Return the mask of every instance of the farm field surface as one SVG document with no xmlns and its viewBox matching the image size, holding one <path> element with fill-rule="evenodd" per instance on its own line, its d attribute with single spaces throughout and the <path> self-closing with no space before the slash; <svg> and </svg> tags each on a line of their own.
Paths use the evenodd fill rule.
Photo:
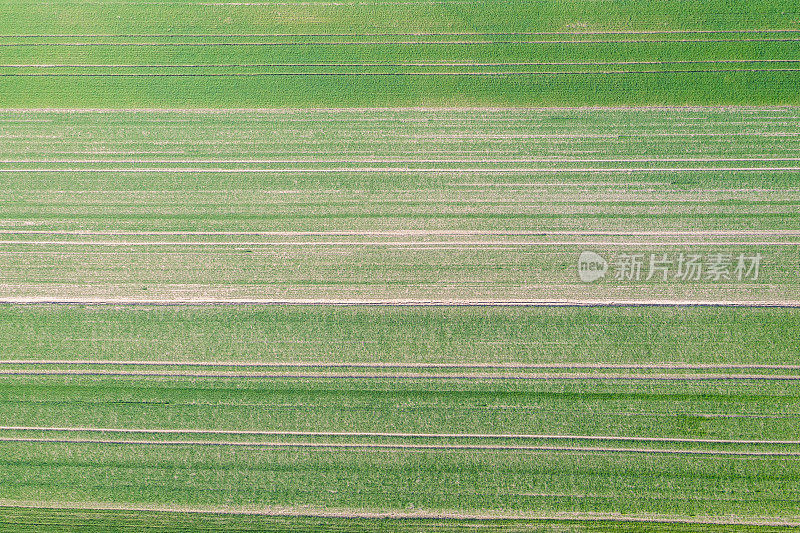
<svg viewBox="0 0 800 533">
<path fill-rule="evenodd" d="M 259 307 L 104 308 L 72 306 L 3 307 L 0 334 L 10 341 L 0 368 L 4 381 L 1 398 L 2 502 L 74 507 L 168 508 L 355 516 L 512 518 L 620 516 L 643 519 L 724 519 L 749 523 L 780 523 L 796 513 L 800 370 L 794 359 L 800 327 L 796 312 L 784 309 L 501 308 Z"/>
<path fill-rule="evenodd" d="M 3 3 L 0 37 L 0 107 L 193 107 L 472 106 L 800 104 L 796 88 L 800 80 L 800 11 L 791 0 L 772 0 L 734 4 L 721 0 L 693 3 L 674 1 L 486 1 L 476 0 L 341 2 L 72 1 L 44 2 L 26 0 Z"/>
<path fill-rule="evenodd" d="M 0 368 L 0 525 L 16 529 L 75 524 L 88 529 L 135 529 L 146 519 L 156 527 L 271 529 L 442 530 L 465 526 L 488 530 L 623 528 L 632 519 L 643 528 L 789 525 L 798 521 L 800 340 L 798 227 L 799 111 L 789 107 L 757 108 L 700 107 L 625 109 L 463 109 L 91 111 L 9 110 L 0 113 L 0 171 L 7 185 L 0 208 L 0 337 L 4 342 Z M 594 282 L 580 281 L 577 259 L 587 249 L 609 259 L 608 274 Z M 700 255 L 702 268 L 697 279 L 679 277 L 680 256 Z M 641 275 L 620 275 L 615 263 L 622 254 L 642 257 Z M 736 271 L 736 257 L 761 257 L 760 272 Z M 714 254 L 731 256 L 723 277 L 707 270 Z M 649 278 L 651 255 L 669 264 Z"/>
<path fill-rule="evenodd" d="M 800 116 L 795 108 L 661 108 L 632 110 L 467 110 L 167 111 L 74 112 L 4 111 L 0 171 L 7 186 L 0 209 L 1 302 L 283 303 L 544 303 L 694 302 L 796 305 L 800 298 L 798 264 L 800 188 Z M 609 264 L 606 278 L 586 284 L 578 276 L 578 256 L 583 250 L 598 252 Z M 680 265 L 692 255 L 702 263 L 693 275 Z M 723 271 L 709 271 L 714 255 L 727 257 Z M 637 270 L 620 268 L 625 256 L 641 262 Z M 756 255 L 760 257 L 757 271 L 750 268 Z"/>
<path fill-rule="evenodd" d="M 0 531 L 760 531 L 800 529 L 800 8 L 793 1 L 496 0 L 258 0 L 18 0 L 0 7 Z"/>
</svg>

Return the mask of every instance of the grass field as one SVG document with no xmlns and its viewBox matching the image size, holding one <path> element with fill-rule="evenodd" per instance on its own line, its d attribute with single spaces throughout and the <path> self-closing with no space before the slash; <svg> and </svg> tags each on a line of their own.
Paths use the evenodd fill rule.
<svg viewBox="0 0 800 533">
<path fill-rule="evenodd" d="M 0 52 L 0 107 L 233 107 L 472 106 L 798 104 L 800 12 L 793 1 L 775 0 L 734 4 L 721 0 L 698 3 L 675 1 L 528 1 L 297 2 L 170 2 L 124 1 L 39 3 L 28 0 L 4 3 Z"/>
<path fill-rule="evenodd" d="M 0 531 L 775 531 L 800 527 L 800 11 L 788 0 L 686 2 L 630 0 L 555 1 L 431 0 L 388 1 L 22 0 L 0 4 Z"/>
<path fill-rule="evenodd" d="M 8 111 L 3 114 L 0 172 L 7 186 L 0 209 L 2 301 L 277 302 L 557 302 L 668 301 L 790 303 L 800 302 L 798 193 L 800 117 L 794 108 L 747 109 L 700 108 L 625 110 L 484 110 L 477 115 L 467 110 L 320 111 L 212 111 L 70 112 Z M 710 279 L 666 281 L 662 276 L 585 284 L 577 277 L 578 255 L 592 249 L 610 258 L 622 253 L 677 257 L 682 254 L 761 254 L 765 263 L 757 279 Z"/>
<path fill-rule="evenodd" d="M 119 309 L 57 307 L 3 308 L 0 335 L 8 340 L 2 394 L 2 502 L 43 502 L 50 505 L 158 507 L 256 511 L 264 508 L 299 514 L 331 512 L 347 515 L 439 513 L 480 517 L 601 516 L 738 519 L 747 522 L 795 516 L 800 447 L 796 352 L 800 327 L 795 311 L 768 309 L 569 309 L 339 308 L 272 307 Z"/>
<path fill-rule="evenodd" d="M 4 111 L 0 117 L 0 170 L 7 186 L 0 208 L 0 337 L 4 346 L 0 368 L 0 527 L 13 530 L 69 524 L 91 530 L 136 530 L 144 520 L 158 528 L 389 530 L 502 530 L 706 529 L 714 523 L 771 528 L 798 521 L 800 337 L 798 251 L 798 112 L 792 107 L 767 108 L 513 109 L 220 111 Z M 759 279 L 645 279 L 580 281 L 577 268 L 582 249 L 610 257 L 623 253 L 763 255 Z"/>
</svg>

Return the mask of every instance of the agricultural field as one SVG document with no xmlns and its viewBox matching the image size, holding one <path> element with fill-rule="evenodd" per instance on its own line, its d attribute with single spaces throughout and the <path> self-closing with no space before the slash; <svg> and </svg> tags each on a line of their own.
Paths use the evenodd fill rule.
<svg viewBox="0 0 800 533">
<path fill-rule="evenodd" d="M 41 522 L 135 528 L 151 512 L 164 524 L 223 524 L 231 528 L 320 528 L 326 518 L 331 528 L 439 530 L 468 524 L 489 530 L 606 528 L 609 517 L 653 524 L 785 524 L 798 518 L 800 370 L 795 357 L 800 344 L 798 188 L 799 112 L 785 108 L 469 110 L 4 111 L 0 170 L 7 185 L 0 211 L 0 257 L 1 419 L 0 514 L 11 529 Z M 646 280 L 650 256 L 763 255 L 759 276 L 708 277 L 677 279 L 677 265 Z M 606 256 L 644 254 L 642 276 L 580 281 L 577 260 L 584 249 Z M 394 525 L 387 517 L 420 520 Z"/>
<path fill-rule="evenodd" d="M 558 1 L 496 0 L 328 1 L 238 2 L 114 0 L 94 1 L 61 0 L 50 2 L 21 0 L 0 5 L 0 107 L 50 108 L 200 108 L 452 106 L 697 105 L 767 105 L 800 103 L 797 87 L 800 82 L 800 10 L 793 0 L 767 0 L 737 3 L 721 0 L 702 2 L 631 0 Z"/>
<path fill-rule="evenodd" d="M 0 172 L 7 185 L 0 208 L 0 272 L 4 273 L 0 302 L 277 303 L 527 303 L 702 302 L 796 305 L 799 301 L 800 112 L 792 108 L 745 109 L 624 110 L 485 110 L 478 115 L 466 110 L 300 111 L 165 111 L 75 112 L 10 111 L 0 115 L 5 143 L 0 149 Z M 625 254 L 639 256 L 640 272 L 621 273 L 611 264 L 605 279 L 586 284 L 577 276 L 579 254 L 589 249 L 613 263 Z M 727 271 L 716 277 L 709 271 L 677 279 L 680 254 L 708 257 L 717 254 L 729 256 Z M 741 256 L 748 270 L 755 255 L 760 255 L 759 273 L 735 272 Z M 650 261 L 666 258 L 672 271 L 650 269 Z"/>
<path fill-rule="evenodd" d="M 775 531 L 800 527 L 800 78 L 800 12 L 794 2 L 494 1 L 467 0 L 230 2 L 110 0 L 0 2 L 0 504 L 0 531 L 593 531 Z"/>
<path fill-rule="evenodd" d="M 103 509 L 124 510 L 121 520 L 133 529 L 142 518 L 132 511 L 170 509 L 174 515 L 156 515 L 155 523 L 218 523 L 233 527 L 277 528 L 296 514 L 295 527 L 312 527 L 314 518 L 337 518 L 326 527 L 356 527 L 336 523 L 347 516 L 364 520 L 359 529 L 448 529 L 457 517 L 488 530 L 544 529 L 549 520 L 616 518 L 694 522 L 780 523 L 796 514 L 800 368 L 794 359 L 800 332 L 800 317 L 789 309 L 697 308 L 342 307 L 266 306 L 134 307 L 36 306 L 3 308 L 0 333 L 6 345 L 0 411 L 6 425 L 0 429 L 3 519 L 12 529 L 42 520 L 40 507 L 60 507 L 43 518 L 81 524 L 105 523 Z M 396 526 L 379 518 L 390 516 L 421 520 Z M 593 529 L 593 524 L 569 521 L 560 528 Z"/>
</svg>

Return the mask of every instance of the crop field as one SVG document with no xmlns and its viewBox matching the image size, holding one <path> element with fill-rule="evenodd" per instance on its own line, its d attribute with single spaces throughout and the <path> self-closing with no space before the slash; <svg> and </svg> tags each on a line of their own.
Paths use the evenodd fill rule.
<svg viewBox="0 0 800 533">
<path fill-rule="evenodd" d="M 441 0 L 373 1 L 20 0 L 0 6 L 0 531 L 501 531 L 773 531 L 800 528 L 800 11 L 788 0 L 746 2 Z"/>
<path fill-rule="evenodd" d="M 798 266 L 800 238 L 800 113 L 794 108 L 750 109 L 702 109 L 483 111 L 478 117 L 466 110 L 320 111 L 237 111 L 7 112 L 1 115 L 0 173 L 7 185 L 0 208 L 0 270 L 3 274 L 0 302 L 212 303 L 493 303 L 733 302 L 766 305 L 797 305 L 800 301 Z M 640 273 L 615 279 L 620 272 L 610 266 L 606 279 L 584 284 L 577 275 L 578 255 L 590 249 L 612 261 L 624 254 L 640 256 Z M 730 255 L 727 273 L 699 272 L 699 279 L 676 279 L 679 256 Z M 762 256 L 757 277 L 735 272 L 738 257 Z M 671 261 L 671 271 L 650 271 L 650 258 Z"/>
<path fill-rule="evenodd" d="M 44 2 L 23 0 L 3 3 L 0 37 L 0 107 L 178 107 L 258 107 L 471 106 L 798 104 L 800 77 L 800 10 L 793 0 L 769 0 L 735 3 L 722 0 L 699 2 L 632 0 L 581 1 L 475 0 L 222 2 L 125 0 Z"/>
<path fill-rule="evenodd" d="M 797 520 L 800 470 L 800 326 L 799 219 L 800 114 L 795 108 L 485 109 L 146 111 L 7 111 L 0 114 L 0 170 L 7 185 L 0 208 L 0 335 L 4 346 L 0 369 L 0 517 L 12 529 L 67 522 L 97 529 L 121 524 L 134 529 L 150 512 L 163 527 L 322 528 L 442 530 L 459 525 L 492 530 L 605 528 L 610 518 L 658 523 L 779 525 Z M 763 256 L 758 275 L 737 275 L 733 262 L 723 277 L 677 278 L 678 256 Z M 643 255 L 642 275 L 581 282 L 577 257 L 585 249 L 606 257 Z M 652 254 L 673 268 L 647 279 Z"/>
</svg>

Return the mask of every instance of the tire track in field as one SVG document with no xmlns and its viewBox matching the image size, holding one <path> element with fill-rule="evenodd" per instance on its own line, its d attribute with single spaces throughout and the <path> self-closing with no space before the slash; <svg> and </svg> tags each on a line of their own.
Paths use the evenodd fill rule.
<svg viewBox="0 0 800 533">
<path fill-rule="evenodd" d="M 447 40 L 353 41 L 252 41 L 230 42 L 223 41 L 211 42 L 111 42 L 93 41 L 57 43 L 49 42 L 1 42 L 0 47 L 165 47 L 200 47 L 223 46 L 289 47 L 304 46 L 399 46 L 422 45 L 538 45 L 555 44 L 559 45 L 570 44 L 636 44 L 707 43 L 800 42 L 800 37 L 763 38 L 753 37 L 744 38 L 680 39 L 614 39 L 610 40 L 592 39 L 528 40 Z"/>
<path fill-rule="evenodd" d="M 799 68 L 750 68 L 746 69 L 683 69 L 661 70 L 595 70 L 573 71 L 451 71 L 429 72 L 412 71 L 396 72 L 328 72 L 316 71 L 304 72 L 292 71 L 207 73 L 118 73 L 79 73 L 69 72 L 63 73 L 43 72 L 21 73 L 0 73 L 0 77 L 111 77 L 134 78 L 160 78 L 177 77 L 182 78 L 207 77 L 302 77 L 306 76 L 327 77 L 367 77 L 371 76 L 384 77 L 434 77 L 439 76 L 462 77 L 474 76 L 478 77 L 527 76 L 589 75 L 678 74 L 752 73 L 779 73 L 800 72 Z"/>
<path fill-rule="evenodd" d="M 94 439 L 0 437 L 0 442 L 12 443 L 49 444 L 92 444 L 141 446 L 145 445 L 162 446 L 200 446 L 223 447 L 272 448 L 343 449 L 415 450 L 420 451 L 471 451 L 556 452 L 634 454 L 688 455 L 701 456 L 724 456 L 790 458 L 800 457 L 800 452 L 778 451 L 731 450 L 634 448 L 612 447 L 546 446 L 509 445 L 447 444 L 368 443 L 296 442 L 199 441 L 195 440 L 142 440 Z"/>
<path fill-rule="evenodd" d="M 0 369 L 0 375 L 9 376 L 54 376 L 65 377 L 75 376 L 88 377 L 122 377 L 206 378 L 215 379 L 315 379 L 368 380 L 450 380 L 469 381 L 494 380 L 525 381 L 726 381 L 763 381 L 800 382 L 800 375 L 786 374 L 632 374 L 612 373 L 601 374 L 593 373 L 492 373 L 443 374 L 416 372 L 397 373 L 385 373 L 301 372 L 250 372 L 244 373 L 220 372 L 133 371 L 77 370 L 12 370 Z"/>
<path fill-rule="evenodd" d="M 608 435 L 565 435 L 543 434 L 495 434 L 473 433 L 418 433 L 362 432 L 300 431 L 287 431 L 200 429 L 178 428 L 174 429 L 132 428 L 61 427 L 13 426 L 0 426 L 0 431 L 73 433 L 173 434 L 244 435 L 273 436 L 345 437 L 373 437 L 407 439 L 441 439 L 558 440 L 610 441 L 703 444 L 764 445 L 800 445 L 800 440 L 759 440 L 664 437 L 616 436 Z"/>
<path fill-rule="evenodd" d="M 400 368 L 471 369 L 650 369 L 673 370 L 707 370 L 712 369 L 723 370 L 746 369 L 783 370 L 800 370 L 800 365 L 772 364 L 654 363 L 478 363 L 423 363 L 364 362 L 264 362 L 218 361 L 168 361 L 83 359 L 77 360 L 41 359 L 13 359 L 0 361 L 0 365 L 65 365 L 150 366 L 226 367 L 241 367 L 245 368 L 260 367 L 303 368 L 385 368 L 396 369 Z"/>
<path fill-rule="evenodd" d="M 731 29 L 723 30 L 701 29 L 669 30 L 629 30 L 583 31 L 534 32 L 379 32 L 357 33 L 206 33 L 126 33 L 112 34 L 108 33 L 90 34 L 86 33 L 82 34 L 47 33 L 35 34 L 0 34 L 0 38 L 105 38 L 112 37 L 127 38 L 150 37 L 358 37 L 381 36 L 522 36 L 538 35 L 545 36 L 570 35 L 657 35 L 680 34 L 733 34 L 756 33 L 800 33 L 800 29 L 784 28 L 766 29 Z"/>
<path fill-rule="evenodd" d="M 305 63 L 226 63 L 216 64 L 212 63 L 198 64 L 43 64 L 0 64 L 0 68 L 245 68 L 268 67 L 408 67 L 464 66 L 483 67 L 514 66 L 613 66 L 646 65 L 699 64 L 736 64 L 759 63 L 799 63 L 800 59 L 713 59 L 709 60 L 670 60 L 648 61 L 606 61 L 588 62 L 562 61 L 540 62 L 461 62 L 440 61 L 424 62 L 420 61 L 410 62 L 327 62 Z"/>
<path fill-rule="evenodd" d="M 681 300 L 669 299 L 647 300 L 613 299 L 509 300 L 451 299 L 447 300 L 417 299 L 315 299 L 225 298 L 213 298 L 193 297 L 164 299 L 130 298 L 78 297 L 6 296 L 0 298 L 0 304 L 39 305 L 140 306 L 163 306 L 167 307 L 192 306 L 250 305 L 255 306 L 295 306 L 390 307 L 692 307 L 800 308 L 800 300 L 761 301 L 755 300 Z"/>
<path fill-rule="evenodd" d="M 739 105 L 716 105 L 698 106 L 656 105 L 634 106 L 626 105 L 612 106 L 590 105 L 588 106 L 556 106 L 537 108 L 503 107 L 499 106 L 436 107 L 422 106 L 378 107 L 374 106 L 348 107 L 321 107 L 308 110 L 293 108 L 166 108 L 139 107 L 123 108 L 56 108 L 52 107 L 8 108 L 0 110 L 0 114 L 26 115 L 31 114 L 79 115 L 83 114 L 94 115 L 132 115 L 151 114 L 160 117 L 164 115 L 189 116 L 245 117 L 276 116 L 291 122 L 298 115 L 307 115 L 314 118 L 300 120 L 316 120 L 316 115 L 323 117 L 330 115 L 344 115 L 343 121 L 358 120 L 360 115 L 366 112 L 388 114 L 382 121 L 396 122 L 398 114 L 409 113 L 472 114 L 476 112 L 518 114 L 523 117 L 547 118 L 548 114 L 563 112 L 579 112 L 644 113 L 656 111 L 667 111 L 684 113 L 690 118 L 701 112 L 723 112 L 727 113 L 768 111 L 773 112 L 796 112 L 800 107 L 796 105 L 753 106 Z M 505 118 L 517 119 L 511 116 L 485 118 L 489 121 L 501 121 Z M 459 117 L 440 118 L 433 116 L 431 120 L 452 120 Z M 749 123 L 757 124 L 760 118 L 757 114 Z M 377 116 L 366 120 L 380 121 L 381 117 Z M 717 120 L 717 123 L 726 124 L 729 122 Z M 429 120 L 426 116 L 417 120 Z M 794 114 L 787 118 L 797 118 Z"/>
<path fill-rule="evenodd" d="M 122 230 L 46 230 L 0 229 L 0 235 L 59 235 L 82 236 L 236 236 L 301 237 L 383 236 L 398 237 L 443 236 L 597 236 L 693 237 L 704 236 L 755 236 L 759 237 L 774 236 L 800 236 L 800 230 L 663 230 L 644 231 L 612 230 L 481 230 L 381 230 L 305 231 L 206 231 L 178 230 L 156 231 Z"/>
<path fill-rule="evenodd" d="M 665 241 L 628 241 L 624 242 L 600 240 L 596 241 L 418 241 L 282 241 L 275 242 L 261 241 L 114 241 L 0 240 L 0 246 L 38 246 L 131 247 L 251 247 L 378 247 L 431 249 L 441 247 L 512 247 L 516 248 L 558 246 L 626 247 L 631 246 L 705 246 L 709 245 L 722 246 L 800 246 L 800 241 L 720 241 L 716 240 L 694 241 L 678 240 L 669 242 Z M 10 250 L 4 253 L 15 253 Z"/>
<path fill-rule="evenodd" d="M 96 502 L 37 502 L 0 499 L 0 506 L 25 510 L 114 511 L 195 514 L 212 514 L 226 516 L 249 516 L 305 518 L 407 520 L 420 519 L 454 521 L 468 520 L 495 521 L 520 520 L 543 521 L 640 524 L 646 523 L 694 525 L 717 525 L 771 527 L 800 527 L 800 522 L 777 518 L 758 518 L 754 519 L 722 517 L 712 515 L 700 516 L 649 515 L 645 516 L 599 513 L 564 512 L 551 514 L 517 513 L 502 511 L 482 513 L 470 513 L 463 511 L 402 510 L 378 511 L 331 509 L 322 510 L 305 506 L 300 508 L 282 507 L 278 508 L 220 507 L 155 506 Z"/>
<path fill-rule="evenodd" d="M 488 174 L 549 173 L 641 173 L 667 172 L 671 173 L 694 172 L 799 172 L 800 167 L 673 167 L 655 168 L 649 167 L 633 168 L 627 167 L 609 168 L 603 167 L 569 168 L 536 167 L 526 168 L 448 168 L 378 167 L 299 168 L 263 168 L 259 169 L 249 168 L 173 168 L 169 167 L 151 168 L 130 167 L 126 168 L 48 168 L 0 168 L 1 173 L 181 173 L 220 173 L 227 174 L 250 173 L 285 174 L 310 173 L 437 173 L 445 174 L 482 173 Z"/>
<path fill-rule="evenodd" d="M 800 161 L 800 157 L 784 156 L 786 157 L 741 157 L 723 158 L 698 157 L 634 158 L 555 158 L 551 157 L 529 158 L 474 158 L 442 159 L 420 158 L 415 159 L 405 158 L 389 158 L 323 159 L 316 158 L 276 159 L 212 159 L 204 158 L 182 159 L 177 158 L 155 159 L 136 159 L 132 158 L 116 159 L 84 159 L 62 158 L 36 159 L 0 159 L 0 164 L 124 164 L 128 163 L 143 164 L 355 164 L 366 163 L 395 164 L 440 164 L 463 163 L 498 164 L 509 163 L 674 163 L 690 162 L 705 163 L 732 162 L 773 162 Z"/>
</svg>

